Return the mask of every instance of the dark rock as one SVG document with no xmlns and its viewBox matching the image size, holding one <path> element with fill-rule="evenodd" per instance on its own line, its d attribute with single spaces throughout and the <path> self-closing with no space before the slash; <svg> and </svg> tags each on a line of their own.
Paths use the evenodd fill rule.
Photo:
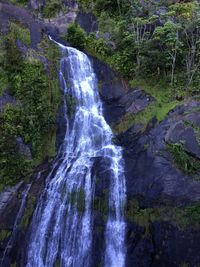
<svg viewBox="0 0 200 267">
<path fill-rule="evenodd" d="M 9 267 L 12 263 L 17 261 L 19 266 L 25 266 L 24 264 L 26 241 L 28 238 L 28 227 L 31 221 L 32 213 L 33 215 L 34 208 L 38 200 L 40 195 L 44 188 L 46 176 L 49 171 L 49 164 L 46 162 L 36 168 L 30 179 L 32 183 L 29 192 L 28 196 L 29 202 L 28 206 L 28 199 L 25 206 L 26 225 L 22 226 L 20 220 L 18 227 L 14 230 L 16 231 L 14 240 L 12 240 L 12 247 L 9 246 L 9 249 L 7 246 L 9 239 L 5 240 L 7 242 L 0 242 L 0 263 L 6 247 L 8 249 L 5 257 L 2 266 Z M 0 225 L 0 230 L 8 231 L 12 232 L 13 231 L 17 216 L 20 209 L 22 198 L 22 194 L 24 190 L 27 185 L 21 182 L 18 186 L 10 189 L 12 193 L 9 197 L 5 204 L 0 210 L 0 218 L 1 216 Z"/>
<path fill-rule="evenodd" d="M 133 267 L 131 266 L 138 267 L 143 267 L 152 266 L 152 257 L 154 250 L 153 245 L 150 239 L 148 238 L 144 238 L 139 241 L 134 249 L 132 254 L 128 254 L 131 256 L 127 257 L 127 261 L 126 266 L 129 267 Z"/>
<path fill-rule="evenodd" d="M 16 105 L 16 101 L 14 97 L 10 95 L 8 91 L 6 91 L 8 90 L 4 91 L 2 95 L 0 97 L 0 112 L 3 112 L 4 109 L 7 104 L 14 105 L 12 106 Z"/>
<path fill-rule="evenodd" d="M 57 124 L 56 141 L 56 148 L 57 152 L 63 142 L 65 136 L 66 130 L 66 115 L 65 113 L 66 111 L 64 107 L 63 103 L 62 103 L 59 108 L 57 118 Z"/>
<path fill-rule="evenodd" d="M 1 11 L 1 6 L 0 9 L 0 33 L 3 34 L 3 35 L 8 33 L 9 29 L 9 21 L 7 16 L 2 12 Z"/>
<path fill-rule="evenodd" d="M 4 210 L 4 209 L 9 203 L 14 196 L 18 191 L 22 184 L 23 183 L 20 183 L 16 185 L 17 186 L 9 187 L 5 188 L 0 194 L 0 213 L 2 219 L 2 214 Z M 0 220 L 0 225 L 2 222 L 2 220 Z"/>
<path fill-rule="evenodd" d="M 0 13 L 3 14 L 4 18 L 8 20 L 14 20 L 12 19 L 19 21 L 25 25 L 25 26 L 29 27 L 31 22 L 33 19 L 32 15 L 26 10 L 22 8 L 14 6 L 15 5 L 0 3 Z"/>
<path fill-rule="evenodd" d="M 29 5 L 30 9 L 35 10 L 40 10 L 44 7 L 45 3 L 45 0 L 30 0 L 29 3 Z"/>
<path fill-rule="evenodd" d="M 138 267 L 144 267 L 151 266 L 152 262 L 152 258 L 154 251 L 154 249 L 152 241 L 147 237 L 145 237 L 145 230 L 144 228 L 139 226 L 134 223 L 127 222 L 127 233 L 126 238 L 127 242 L 126 247 L 127 247 L 127 251 L 126 266 L 129 267 L 135 266 Z"/>
<path fill-rule="evenodd" d="M 200 182 L 195 180 L 176 168 L 172 161 L 172 158 L 167 149 L 165 139 L 167 133 L 172 125 L 180 121 L 185 116 L 183 110 L 187 110 L 187 113 L 192 112 L 193 106 L 187 106 L 182 109 L 180 114 L 180 107 L 172 112 L 170 114 L 164 121 L 159 124 L 154 123 L 144 131 L 141 125 L 135 125 L 127 131 L 117 136 L 119 144 L 121 144 L 124 148 L 124 153 L 126 169 L 126 174 L 127 194 L 129 199 L 136 198 L 143 207 L 150 207 L 162 205 L 168 205 L 177 206 L 186 204 L 200 200 Z M 182 129 L 177 128 L 177 136 Z M 188 146 L 192 146 L 192 142 L 190 143 L 188 136 Z M 190 139 L 192 141 L 192 137 L 190 133 Z"/>
<path fill-rule="evenodd" d="M 34 22 L 31 23 L 30 28 L 31 45 L 31 48 L 36 49 L 37 49 L 37 45 L 41 42 L 42 36 L 42 31 L 41 27 L 39 23 L 34 21 Z"/>
<path fill-rule="evenodd" d="M 98 26 L 95 16 L 92 14 L 83 12 L 79 12 L 77 16 L 76 21 L 87 33 L 95 32 L 98 31 Z"/>
<path fill-rule="evenodd" d="M 20 52 L 24 55 L 28 52 L 28 48 L 22 41 L 17 39 L 15 42 L 16 46 Z"/>
<path fill-rule="evenodd" d="M 16 137 L 16 140 L 18 151 L 19 154 L 24 156 L 28 159 L 31 160 L 32 158 L 31 151 L 29 146 L 24 144 L 23 139 L 20 137 Z"/>
<path fill-rule="evenodd" d="M 146 108 L 150 103 L 153 99 L 150 95 L 147 95 L 144 91 L 140 89 L 135 89 L 137 90 L 130 90 L 127 94 L 120 98 L 119 103 L 123 106 L 125 107 L 125 111 L 131 113 L 137 113 Z"/>
<path fill-rule="evenodd" d="M 166 266 L 174 267 L 181 266 L 184 264 L 188 264 L 188 266 L 198 266 L 200 261 L 199 249 L 200 245 L 200 233 L 198 229 L 194 229 L 190 228 L 184 230 L 180 230 L 171 223 L 169 222 L 156 222 L 152 224 L 151 233 L 153 240 L 155 252 L 154 251 L 153 263 L 151 266 L 155 267 Z"/>
<path fill-rule="evenodd" d="M 196 136 L 194 132 L 194 129 L 190 127 L 185 128 L 183 124 L 184 123 L 178 122 L 177 124 L 172 126 L 167 134 L 165 139 L 167 142 L 175 144 L 176 143 L 182 143 L 186 151 L 191 154 L 200 159 L 200 146 L 197 140 L 196 141 Z"/>
<path fill-rule="evenodd" d="M 189 114 L 184 117 L 184 120 L 187 122 L 191 122 L 189 123 L 195 124 L 193 125 L 200 128 L 200 112 L 195 112 L 190 114 Z"/>
<path fill-rule="evenodd" d="M 128 86 L 126 82 L 122 79 L 105 64 L 102 62 L 93 57 L 90 57 L 91 60 L 93 65 L 94 71 L 97 77 L 98 81 L 99 91 L 104 101 L 112 101 L 116 100 L 125 95 L 125 94 L 128 90 Z"/>
</svg>

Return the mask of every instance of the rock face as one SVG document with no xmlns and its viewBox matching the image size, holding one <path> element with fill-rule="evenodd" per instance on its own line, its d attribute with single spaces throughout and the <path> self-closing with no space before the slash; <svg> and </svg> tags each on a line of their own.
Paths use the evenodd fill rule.
<svg viewBox="0 0 200 267">
<path fill-rule="evenodd" d="M 127 193 L 129 198 L 137 198 L 143 207 L 151 207 L 155 205 L 159 206 L 162 204 L 175 206 L 184 204 L 194 201 L 200 201 L 200 182 L 186 175 L 182 172 L 173 164 L 171 156 L 166 146 L 166 141 L 168 142 L 177 143 L 181 141 L 186 141 L 184 143 L 186 151 L 198 157 L 199 145 L 196 137 L 194 133 L 195 130 L 190 126 L 183 127 L 182 123 L 180 123 L 180 118 L 188 117 L 185 113 L 191 112 L 190 116 L 198 120 L 200 113 L 198 112 L 193 113 L 194 105 L 192 104 L 188 104 L 171 112 L 169 116 L 164 121 L 157 125 L 152 126 L 142 133 L 139 125 L 135 126 L 124 133 L 118 136 L 119 143 L 124 147 L 124 154 L 126 161 L 127 185 Z M 199 103 L 194 104 L 199 107 Z"/>
<path fill-rule="evenodd" d="M 16 101 L 15 98 L 10 95 L 8 91 L 4 91 L 2 95 L 0 97 L 0 112 L 2 112 L 6 106 L 8 104 L 12 105 L 16 105 Z"/>
<path fill-rule="evenodd" d="M 200 111 L 200 103 L 191 102 L 177 108 L 171 112 L 164 121 L 157 125 L 156 121 L 150 124 L 144 132 L 141 125 L 135 125 L 126 132 L 118 136 L 118 143 L 124 147 L 124 154 L 126 165 L 126 171 L 127 195 L 129 204 L 135 200 L 138 204 L 140 209 L 136 211 L 132 219 L 128 218 L 127 237 L 127 245 L 128 251 L 127 262 L 127 266 L 169 266 L 176 267 L 186 263 L 190 266 L 198 266 L 200 260 L 197 251 L 200 246 L 199 235 L 199 222 L 194 228 L 191 224 L 181 230 L 170 214 L 167 218 L 162 218 L 163 214 L 156 219 L 151 219 L 159 209 L 173 209 L 184 207 L 193 203 L 199 203 L 200 199 L 200 183 L 198 179 L 187 175 L 177 168 L 172 159 L 172 155 L 168 151 L 166 142 L 175 143 L 183 142 L 183 146 L 186 152 L 190 153 L 198 159 L 199 145 L 197 135 L 197 125 L 199 121 Z M 196 122 L 193 126 L 189 123 L 183 124 L 184 121 Z M 137 221 L 143 227 L 134 226 Z M 199 209 L 196 209 L 196 216 L 200 215 Z M 128 207 L 129 212 L 132 208 Z"/>
<path fill-rule="evenodd" d="M 19 213 L 22 202 L 22 196 L 25 189 L 27 185 L 23 182 L 12 188 L 8 188 L 0 194 L 0 257 L 0 261 L 3 267 L 7 267 L 11 266 L 11 263 L 16 264 L 17 262 L 17 266 L 24 266 L 23 262 L 25 249 L 26 245 L 26 233 L 36 204 L 42 190 L 43 190 L 46 176 L 49 171 L 49 163 L 44 163 L 36 168 L 30 179 L 30 188 L 29 193 L 27 197 L 22 216 L 18 224 L 16 226 L 16 220 Z M 12 237 L 12 247 L 7 247 L 9 241 Z M 15 230 L 14 239 L 12 235 Z M 13 229 L 15 225 L 16 229 Z"/>
</svg>

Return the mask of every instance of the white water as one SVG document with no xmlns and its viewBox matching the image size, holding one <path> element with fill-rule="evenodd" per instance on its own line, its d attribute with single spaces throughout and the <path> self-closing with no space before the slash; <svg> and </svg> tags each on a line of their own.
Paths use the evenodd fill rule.
<svg viewBox="0 0 200 267">
<path fill-rule="evenodd" d="M 66 113 L 73 108 L 73 115 L 71 119 L 66 116 L 66 134 L 53 169 L 48 178 L 48 182 L 45 190 L 36 208 L 32 222 L 31 237 L 28 249 L 27 258 L 27 267 L 52 267 L 56 265 L 63 267 L 91 267 L 92 226 L 92 202 L 94 193 L 95 181 L 91 174 L 91 170 L 96 157 L 105 157 L 110 170 L 109 212 L 105 235 L 106 249 L 104 263 L 105 267 L 123 267 L 125 264 L 125 247 L 124 243 L 125 227 L 123 215 L 123 208 L 126 200 L 125 187 L 125 180 L 123 172 L 123 161 L 121 148 L 112 144 L 112 132 L 110 128 L 103 117 L 102 104 L 98 94 L 96 78 L 89 60 L 87 56 L 78 50 L 60 45 L 63 55 L 60 65 L 60 80 L 64 95 L 65 95 L 64 106 Z M 69 108 L 69 102 L 65 98 L 72 99 L 73 107 Z"/>
</svg>

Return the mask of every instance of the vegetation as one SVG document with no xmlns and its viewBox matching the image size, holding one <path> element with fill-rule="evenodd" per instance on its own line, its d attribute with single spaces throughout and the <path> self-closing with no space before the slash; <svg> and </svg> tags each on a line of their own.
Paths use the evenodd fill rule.
<svg viewBox="0 0 200 267">
<path fill-rule="evenodd" d="M 145 234 L 147 235 L 149 234 L 149 230 L 150 224 L 156 221 L 164 221 L 172 223 L 176 223 L 176 226 L 180 229 L 184 229 L 188 227 L 195 228 L 199 228 L 200 210 L 200 204 L 199 202 L 185 206 L 186 207 L 173 207 L 167 206 L 163 207 L 147 208 L 141 209 L 137 200 L 135 199 L 128 199 L 127 204 L 125 215 L 128 220 L 132 221 L 145 228 Z"/>
<path fill-rule="evenodd" d="M 45 2 L 45 5 L 42 11 L 42 14 L 44 18 L 52 18 L 59 14 L 61 12 L 67 11 L 66 10 L 66 9 L 63 4 L 62 1 L 58 0 L 49 0 Z"/>
<path fill-rule="evenodd" d="M 200 27 L 200 5 L 197 0 L 181 1 L 174 3 L 174 1 L 145 1 L 133 0 L 129 1 L 121 0 L 116 1 L 104 0 L 79 0 L 78 2 L 83 10 L 90 11 L 96 16 L 99 29 L 96 33 L 86 34 L 77 24 L 73 24 L 69 27 L 66 38 L 73 46 L 86 51 L 106 63 L 124 77 L 129 80 L 132 87 L 142 87 L 156 99 L 146 110 L 137 114 L 126 114 L 125 116 L 114 129 L 117 133 L 126 130 L 134 123 L 141 122 L 145 125 L 155 116 L 160 122 L 172 108 L 189 96 L 199 96 L 200 58 L 200 36 L 199 31 Z"/>
<path fill-rule="evenodd" d="M 11 235 L 11 231 L 7 230 L 0 230 L 0 243 L 10 236 Z"/>
<path fill-rule="evenodd" d="M 10 0 L 11 3 L 17 5 L 24 7 L 25 6 L 28 4 L 28 0 Z"/>
<path fill-rule="evenodd" d="M 71 24 L 68 28 L 67 34 L 65 38 L 72 46 L 77 48 L 80 49 L 84 49 L 84 48 L 86 44 L 86 34 L 82 28 L 77 24 L 75 23 L 76 24 Z"/>
<path fill-rule="evenodd" d="M 167 146 L 172 155 L 174 161 L 178 168 L 184 171 L 185 173 L 190 175 L 195 174 L 200 170 L 200 164 L 199 160 L 196 159 L 190 155 L 186 152 L 183 146 L 183 144 L 179 143 L 175 143 L 177 144 L 168 144 Z"/>
<path fill-rule="evenodd" d="M 22 218 L 20 223 L 20 227 L 24 229 L 28 226 L 30 219 L 30 218 L 32 215 L 35 207 L 36 199 L 34 196 L 30 195 L 29 194 L 26 206 L 25 211 Z"/>
<path fill-rule="evenodd" d="M 97 35 L 92 34 L 87 37 L 88 41 L 85 48 L 91 50 L 125 76 L 133 79 L 135 75 L 144 76 L 165 77 L 168 82 L 173 86 L 181 85 L 184 89 L 193 91 L 198 82 L 199 52 L 199 25 L 200 17 L 199 12 L 200 8 L 198 2 L 194 0 L 186 1 L 181 1 L 174 4 L 172 1 L 152 1 L 149 3 L 136 0 L 129 1 L 121 0 L 117 1 L 101 0 L 96 0 L 92 1 L 86 0 L 78 0 L 84 9 L 88 9 L 97 16 L 100 31 Z"/>
<path fill-rule="evenodd" d="M 2 78 L 5 82 L 1 90 L 2 93 L 6 87 L 16 100 L 16 105 L 7 104 L 4 109 L 0 114 L 0 119 L 1 123 L 0 130 L 0 175 L 1 179 L 0 184 L 0 189 L 7 185 L 12 185 L 30 173 L 32 166 L 42 161 L 47 156 L 53 156 L 55 153 L 55 136 L 56 126 L 55 121 L 57 108 L 59 103 L 59 93 L 57 76 L 57 72 L 55 64 L 58 53 L 54 46 L 50 47 L 48 40 L 46 40 L 46 49 L 44 53 L 40 52 L 36 53 L 29 49 L 27 55 L 22 55 L 19 51 L 16 45 L 17 38 L 28 45 L 30 38 L 30 35 L 28 39 L 28 31 L 15 24 L 11 24 L 10 31 L 3 39 L 1 46 L 3 52 L 0 58 L 1 62 Z M 19 145 L 17 141 L 17 137 L 21 137 L 24 143 L 30 147 L 32 154 L 32 159 L 27 159 L 26 155 L 21 154 L 19 150 Z M 40 61 L 41 57 L 49 61 L 48 63 L 49 69 L 45 69 L 45 65 Z"/>
<path fill-rule="evenodd" d="M 167 86 L 165 82 L 166 81 L 148 81 L 144 79 L 135 79 L 130 82 L 131 86 L 134 88 L 142 88 L 154 98 L 148 107 L 146 108 L 142 111 L 136 114 L 128 113 L 126 113 L 123 117 L 117 124 L 113 126 L 113 129 L 115 133 L 119 133 L 123 131 L 125 131 L 135 123 L 142 123 L 144 126 L 144 131 L 148 123 L 152 118 L 156 118 L 158 122 L 162 121 L 165 118 L 169 111 L 173 109 L 179 102 L 176 100 L 172 100 L 171 89 L 169 85 Z"/>
</svg>

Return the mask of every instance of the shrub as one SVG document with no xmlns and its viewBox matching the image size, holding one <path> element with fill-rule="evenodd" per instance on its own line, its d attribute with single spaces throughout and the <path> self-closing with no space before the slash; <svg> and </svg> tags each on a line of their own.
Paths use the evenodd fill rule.
<svg viewBox="0 0 200 267">
<path fill-rule="evenodd" d="M 196 174 L 196 173 L 200 168 L 200 162 L 196 159 L 189 155 L 184 149 L 183 145 L 179 143 L 175 143 L 177 144 L 168 144 L 167 146 L 172 155 L 174 161 L 178 168 L 179 168 L 185 172 L 187 174 Z"/>
<path fill-rule="evenodd" d="M 70 44 L 72 46 L 78 49 L 83 50 L 85 48 L 86 42 L 86 34 L 84 30 L 77 24 L 73 23 L 68 28 L 67 32 L 66 39 Z"/>
<path fill-rule="evenodd" d="M 61 1 L 57 0 L 47 0 L 49 1 L 45 1 L 45 5 L 42 11 L 42 14 L 44 18 L 51 18 L 56 16 L 58 12 L 62 10 L 63 7 Z"/>
</svg>

